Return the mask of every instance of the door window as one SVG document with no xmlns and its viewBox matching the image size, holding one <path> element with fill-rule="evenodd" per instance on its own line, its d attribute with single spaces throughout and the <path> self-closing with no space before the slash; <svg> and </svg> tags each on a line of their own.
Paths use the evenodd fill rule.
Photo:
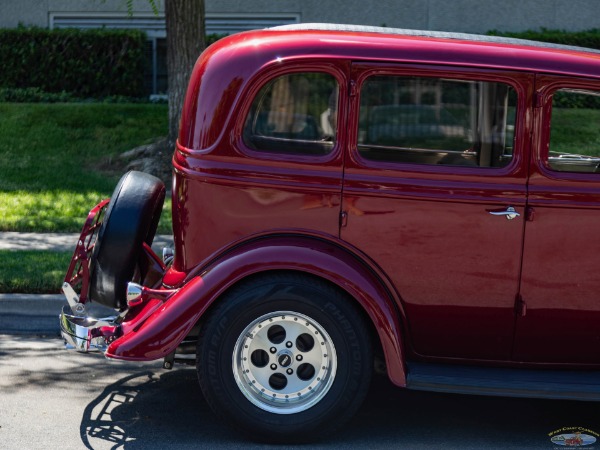
<svg viewBox="0 0 600 450">
<path fill-rule="evenodd" d="M 569 89 L 561 89 L 554 93 L 552 101 L 551 129 L 549 151 L 547 165 L 553 170 L 563 172 L 577 172 L 600 173 L 600 92 Z"/>
<path fill-rule="evenodd" d="M 513 87 L 502 83 L 477 81 L 393 76 L 372 76 L 365 81 L 361 90 L 358 141 L 358 151 L 365 159 L 386 162 L 481 167 L 504 167 L 512 160 L 517 97 Z"/>
</svg>

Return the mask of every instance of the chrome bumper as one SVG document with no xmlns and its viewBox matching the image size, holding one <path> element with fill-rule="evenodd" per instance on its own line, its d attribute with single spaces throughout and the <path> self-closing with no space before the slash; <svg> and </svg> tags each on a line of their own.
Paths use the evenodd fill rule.
<svg viewBox="0 0 600 450">
<path fill-rule="evenodd" d="M 107 335 L 113 335 L 117 325 L 112 321 L 116 318 L 110 318 L 98 319 L 90 317 L 81 316 L 73 314 L 70 306 L 65 305 L 59 317 L 60 318 L 61 334 L 69 347 L 73 348 L 79 352 L 106 351 L 107 347 Z M 103 327 L 108 327 L 108 330 Z"/>
<path fill-rule="evenodd" d="M 68 348 L 72 348 L 80 352 L 100 351 L 105 352 L 108 345 L 107 339 L 114 339 L 119 328 L 115 321 L 118 317 L 110 317 L 101 319 L 85 316 L 86 309 L 85 304 L 79 302 L 79 297 L 68 282 L 64 282 L 62 288 L 68 303 L 69 304 L 64 306 L 59 318 L 61 330 L 61 334 L 65 341 Z"/>
</svg>

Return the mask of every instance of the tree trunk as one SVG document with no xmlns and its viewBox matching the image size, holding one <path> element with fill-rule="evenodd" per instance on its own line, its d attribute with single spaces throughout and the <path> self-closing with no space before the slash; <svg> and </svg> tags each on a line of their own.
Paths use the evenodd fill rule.
<svg viewBox="0 0 600 450">
<path fill-rule="evenodd" d="M 201 52 L 205 47 L 205 15 L 204 0 L 165 0 L 165 9 L 167 40 L 168 101 L 169 129 L 168 140 L 169 152 L 173 151 L 178 135 L 179 122 L 187 86 L 191 72 L 196 61 Z"/>
</svg>

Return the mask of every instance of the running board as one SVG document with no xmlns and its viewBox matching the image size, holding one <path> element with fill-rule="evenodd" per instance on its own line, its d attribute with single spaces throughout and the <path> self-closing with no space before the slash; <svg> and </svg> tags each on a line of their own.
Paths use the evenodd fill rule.
<svg viewBox="0 0 600 450">
<path fill-rule="evenodd" d="M 577 371 L 541 370 L 481 367 L 419 363 L 408 363 L 407 389 L 452 393 L 514 397 L 578 400 L 585 401 L 600 401 L 600 371 Z"/>
</svg>

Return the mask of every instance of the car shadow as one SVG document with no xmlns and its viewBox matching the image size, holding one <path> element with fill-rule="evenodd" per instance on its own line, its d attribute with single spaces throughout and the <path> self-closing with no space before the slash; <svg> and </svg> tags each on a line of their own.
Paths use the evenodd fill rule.
<svg viewBox="0 0 600 450">
<path fill-rule="evenodd" d="M 600 431 L 598 421 L 598 405 L 594 403 L 470 396 L 409 391 L 393 387 L 385 377 L 375 377 L 365 402 L 351 422 L 309 448 L 430 448 L 435 447 L 458 448 L 552 448 L 549 433 L 567 426 L 578 426 Z M 203 397 L 197 381 L 196 370 L 185 368 L 171 371 L 145 371 L 132 374 L 106 387 L 101 394 L 86 407 L 80 426 L 80 436 L 85 448 L 92 449 L 109 444 L 113 449 L 156 448 L 264 448 L 271 447 L 254 443 L 234 432 L 214 416 Z"/>
</svg>

